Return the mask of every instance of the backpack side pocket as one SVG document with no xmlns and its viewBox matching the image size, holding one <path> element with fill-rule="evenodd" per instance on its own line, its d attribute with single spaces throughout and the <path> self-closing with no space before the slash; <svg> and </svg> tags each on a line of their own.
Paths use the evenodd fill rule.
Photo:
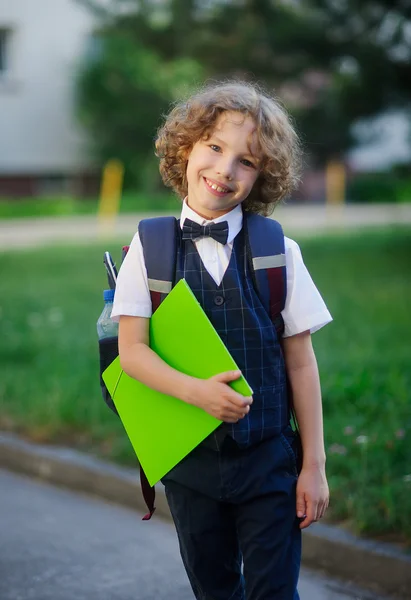
<svg viewBox="0 0 411 600">
<path fill-rule="evenodd" d="M 100 371 L 100 385 L 103 398 L 110 409 L 118 415 L 117 410 L 111 397 L 102 378 L 102 374 L 105 370 L 118 356 L 118 336 L 110 337 L 99 340 L 99 349 Z"/>
</svg>

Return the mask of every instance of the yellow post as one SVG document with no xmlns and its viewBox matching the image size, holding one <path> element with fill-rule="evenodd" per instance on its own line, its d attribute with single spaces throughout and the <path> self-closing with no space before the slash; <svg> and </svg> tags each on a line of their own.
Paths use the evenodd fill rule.
<svg viewBox="0 0 411 600">
<path fill-rule="evenodd" d="M 115 159 L 111 159 L 106 164 L 103 170 L 99 204 L 98 211 L 98 218 L 99 230 L 101 234 L 112 234 L 114 230 L 115 220 L 119 210 L 121 194 L 122 190 L 124 173 L 124 167 L 123 163 Z"/>
<path fill-rule="evenodd" d="M 346 171 L 344 164 L 341 162 L 335 161 L 331 161 L 327 164 L 326 171 L 326 205 L 343 205 L 345 201 Z"/>
</svg>

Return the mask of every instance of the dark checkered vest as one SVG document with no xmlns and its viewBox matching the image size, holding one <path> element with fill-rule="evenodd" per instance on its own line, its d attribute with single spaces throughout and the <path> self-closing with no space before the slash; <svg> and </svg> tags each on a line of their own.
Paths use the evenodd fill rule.
<svg viewBox="0 0 411 600">
<path fill-rule="evenodd" d="M 176 281 L 185 278 L 203 309 L 253 390 L 253 402 L 250 412 L 236 424 L 224 424 L 205 442 L 218 448 L 227 433 L 243 448 L 279 434 L 289 421 L 285 367 L 282 353 L 275 329 L 255 290 L 246 255 L 243 229 L 235 238 L 230 262 L 219 287 L 215 282 L 205 268 L 193 242 L 180 240 L 177 248 Z"/>
<path fill-rule="evenodd" d="M 174 283 L 184 277 L 253 390 L 253 403 L 249 414 L 236 424 L 223 424 L 202 443 L 217 449 L 228 434 L 242 447 L 247 447 L 278 434 L 289 422 L 291 414 L 287 399 L 287 386 L 285 368 L 277 332 L 282 330 L 282 319 L 280 313 L 285 302 L 286 286 L 283 239 L 280 244 L 282 251 L 277 245 L 283 233 L 279 224 L 270 223 L 270 234 L 265 225 L 263 235 L 256 227 L 253 234 L 253 247 L 255 254 L 251 256 L 249 235 L 245 236 L 243 230 L 236 236 L 230 262 L 222 281 L 218 287 L 206 270 L 192 241 L 182 242 L 180 226 L 172 216 L 140 221 L 139 228 L 147 270 L 150 293 L 154 312 L 171 290 Z M 143 519 L 150 519 L 154 511 L 155 489 L 151 488 L 142 469 L 140 469 L 142 490 L 149 512 Z M 115 410 L 108 392 L 103 389 L 103 396 L 108 405 Z M 250 219 L 265 219 L 257 215 L 244 216 L 244 226 L 250 223 Z M 267 247 L 267 235 L 274 235 L 275 248 Z M 250 268 L 249 260 L 253 261 L 254 271 Z M 123 250 L 123 257 L 127 250 L 127 245 Z M 275 227 L 275 235 L 271 226 Z"/>
</svg>

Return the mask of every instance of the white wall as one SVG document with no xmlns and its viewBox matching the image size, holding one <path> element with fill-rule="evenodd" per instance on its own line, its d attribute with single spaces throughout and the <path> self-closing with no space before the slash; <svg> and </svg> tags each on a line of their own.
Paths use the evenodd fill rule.
<svg viewBox="0 0 411 600">
<path fill-rule="evenodd" d="M 88 38 L 93 26 L 93 17 L 88 11 L 73 0 L 0 0 L 0 28 L 11 28 L 13 32 L 10 48 L 10 69 L 0 79 L 0 175 L 25 174 L 37 174 L 55 172 L 74 172 L 88 165 L 87 138 L 76 122 L 74 114 L 73 77 L 77 63 L 87 47 Z"/>
</svg>

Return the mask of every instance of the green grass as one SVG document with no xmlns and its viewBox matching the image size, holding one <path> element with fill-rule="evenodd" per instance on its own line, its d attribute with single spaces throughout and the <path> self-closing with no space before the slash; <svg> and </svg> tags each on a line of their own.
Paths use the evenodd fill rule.
<svg viewBox="0 0 411 600">
<path fill-rule="evenodd" d="M 404 535 L 411 541 L 411 433 L 411 362 L 410 358 L 411 316 L 410 306 L 411 294 L 411 231 L 408 227 L 376 233 L 370 232 L 327 240 L 311 240 L 303 243 L 304 258 L 329 307 L 335 321 L 313 337 L 321 372 L 328 457 L 329 480 L 332 491 L 332 513 L 335 518 L 352 520 L 357 531 L 380 533 L 396 532 Z"/>
<path fill-rule="evenodd" d="M 20 199 L 0 198 L 0 219 L 8 219 L 30 217 L 63 216 L 91 214 L 96 214 L 99 207 L 99 202 L 97 198 L 85 199 L 78 199 L 68 196 L 58 196 L 54 197 L 43 197 Z M 178 210 L 179 202 L 176 197 L 169 193 L 154 193 L 136 192 L 124 192 L 120 203 L 119 212 L 124 213 L 147 211 L 153 212 L 160 211 L 173 211 Z"/>
<path fill-rule="evenodd" d="M 304 259 L 334 318 L 334 322 L 312 336 L 321 372 L 328 457 L 327 469 L 332 495 L 330 516 L 360 532 L 376 535 L 395 534 L 397 538 L 411 542 L 411 394 L 410 342 L 411 336 L 411 279 L 410 275 L 411 229 L 407 227 L 300 241 Z M 95 322 L 102 308 L 102 290 L 107 283 L 101 259 L 104 246 L 44 249 L 3 253 L 0 287 L 0 325 L 2 336 L 0 351 L 0 427 L 11 429 L 38 441 L 72 445 L 133 465 L 136 459 L 120 424 L 100 398 Z M 114 258 L 119 259 L 122 240 L 109 246 Z"/>
</svg>

